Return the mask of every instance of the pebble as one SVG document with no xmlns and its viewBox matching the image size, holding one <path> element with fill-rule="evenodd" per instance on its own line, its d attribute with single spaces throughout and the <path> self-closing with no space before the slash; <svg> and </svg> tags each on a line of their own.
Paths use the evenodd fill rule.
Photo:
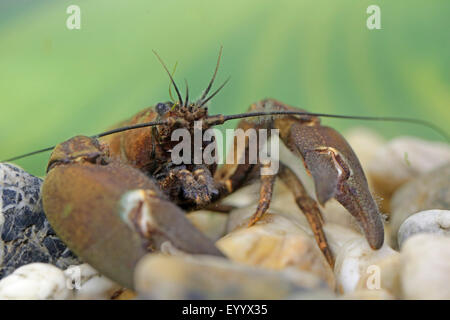
<svg viewBox="0 0 450 320">
<path fill-rule="evenodd" d="M 450 236 L 450 210 L 427 210 L 420 212 L 416 213 L 408 217 L 402 224 L 399 229 L 398 234 L 398 243 L 401 248 L 404 241 L 410 237 L 416 234 L 421 233 L 427 233 L 440 234 Z"/>
<path fill-rule="evenodd" d="M 291 220 L 284 216 L 279 214 L 266 213 L 261 220 L 251 227 L 247 227 L 248 218 L 255 210 L 251 207 L 249 208 L 239 209 L 231 215 L 239 214 L 243 221 L 238 228 L 216 242 L 216 245 L 231 259 L 240 263 L 267 268 L 273 270 L 281 270 L 287 268 L 293 268 L 311 273 L 319 277 L 333 289 L 335 286 L 334 276 L 331 268 L 319 248 L 313 237 L 306 232 L 303 228 L 310 228 L 294 224 Z"/>
<path fill-rule="evenodd" d="M 69 286 L 67 286 L 67 279 L 63 271 L 56 267 L 50 264 L 40 263 L 33 263 L 21 267 L 17 269 L 11 274 L 0 281 L 0 299 L 29 300 L 49 300 L 72 299 L 72 292 Z"/>
<path fill-rule="evenodd" d="M 0 163 L 0 278 L 10 274 L 16 269 L 21 266 L 35 262 L 49 263 L 63 269 L 70 265 L 81 263 L 56 235 L 47 220 L 43 211 L 40 196 L 40 189 L 42 180 L 29 174 L 18 167 L 7 163 Z"/>
<path fill-rule="evenodd" d="M 401 298 L 402 295 L 400 273 L 400 267 L 401 255 L 396 253 L 394 254 L 389 254 L 376 261 L 371 268 L 367 268 L 365 273 L 362 274 L 355 291 L 364 291 L 368 290 L 374 292 L 379 291 L 389 293 L 390 296 L 394 298 Z"/>
<path fill-rule="evenodd" d="M 0 299 L 37 299 L 41 300 L 62 299 L 96 300 L 117 299 L 129 299 L 134 297 L 134 292 L 125 289 L 99 273 L 88 264 L 83 264 L 71 266 L 64 271 L 50 264 L 42 263 L 31 263 L 15 270 L 11 275 L 7 276 L 0 281 Z"/>
<path fill-rule="evenodd" d="M 375 131 L 364 127 L 354 127 L 344 132 L 344 136 L 354 151 L 358 158 L 364 170 L 368 167 L 369 163 L 377 156 L 378 149 L 384 146 L 386 142 L 382 136 Z"/>
<path fill-rule="evenodd" d="M 186 216 L 194 226 L 205 234 L 209 238 L 214 241 L 218 240 L 220 238 L 225 235 L 227 222 L 228 218 L 228 214 L 224 213 L 210 211 L 204 210 L 199 210 L 187 214 Z"/>
<path fill-rule="evenodd" d="M 419 175 L 429 172 L 449 162 L 450 162 L 450 146 L 446 143 L 428 141 L 412 137 L 400 137 L 392 140 L 377 150 L 376 154 L 372 159 L 366 169 L 366 172 L 377 196 L 388 202 L 395 190 L 405 183 L 413 179 Z M 387 211 L 390 208 L 382 208 Z"/>
<path fill-rule="evenodd" d="M 401 255 L 401 265 L 400 272 L 402 284 L 403 298 L 408 299 L 439 299 L 450 300 L 450 237 L 433 234 L 417 234 L 407 239 L 402 246 Z"/>
<path fill-rule="evenodd" d="M 397 242 L 397 236 L 399 228 L 408 217 L 414 214 L 422 211 L 435 209 L 450 210 L 450 161 L 449 163 L 432 171 L 422 175 L 409 182 L 396 191 L 392 198 L 391 205 L 392 212 L 390 226 L 391 226 L 393 241 Z"/>
<path fill-rule="evenodd" d="M 109 299 L 122 291 L 122 287 L 106 277 L 102 275 L 88 264 L 80 264 L 82 265 L 69 266 L 64 272 L 64 273 L 68 280 L 68 287 L 72 288 L 74 298 L 81 300 L 91 299 L 92 300 L 102 300 Z"/>
<path fill-rule="evenodd" d="M 387 271 L 383 268 L 386 264 L 379 263 L 389 257 L 398 255 L 400 254 L 385 244 L 378 250 L 372 250 L 363 236 L 347 241 L 341 248 L 336 257 L 336 262 L 334 270 L 337 284 L 338 291 L 342 293 L 350 293 L 358 289 L 358 284 L 361 289 L 387 289 L 391 286 L 383 286 L 382 278 L 379 286 L 375 283 L 364 281 L 361 286 L 359 284 L 362 278 L 366 277 L 366 275 L 372 275 L 376 277 L 379 275 L 387 276 Z M 372 277 L 369 280 L 379 280 Z"/>
<path fill-rule="evenodd" d="M 328 243 L 335 258 L 339 254 L 342 248 L 350 241 L 358 239 L 365 239 L 362 233 L 351 228 L 348 228 L 339 224 L 331 223 L 326 223 L 324 226 L 324 231 L 326 235 Z"/>
<path fill-rule="evenodd" d="M 243 265 L 223 258 L 210 256 L 193 256 L 189 255 L 179 256 L 170 256 L 162 254 L 150 254 L 142 257 L 135 270 L 135 286 L 139 298 L 152 299 L 245 299 L 253 300 L 266 299 L 285 299 L 289 297 L 299 297 L 307 298 L 310 293 L 313 297 L 334 296 L 324 283 L 318 278 L 308 273 L 304 273 L 296 270 L 287 270 L 279 272 Z"/>
<path fill-rule="evenodd" d="M 217 245 L 229 258 L 189 255 L 179 250 L 169 242 L 162 245 L 160 253 L 149 254 L 142 258 L 135 270 L 136 293 L 122 287 L 99 273 L 89 265 L 81 263 L 56 236 L 45 218 L 40 201 L 39 192 L 42 180 L 13 165 L 0 163 L 0 279 L 0 299 L 147 299 L 353 299 L 373 300 L 396 299 L 450 299 L 450 149 L 447 144 L 429 142 L 414 138 L 399 138 L 386 143 L 375 133 L 366 129 L 354 129 L 345 135 L 360 159 L 377 202 L 391 211 L 390 219 L 386 225 L 385 245 L 379 250 L 371 250 L 354 218 L 333 198 L 320 208 L 325 221 L 324 229 L 331 249 L 337 260 L 333 271 L 318 247 L 308 223 L 289 190 L 280 180 L 276 181 L 273 199 L 268 213 L 256 224 L 248 229 L 247 224 L 256 207 L 259 197 L 259 183 L 254 183 L 225 198 L 223 203 L 239 207 L 228 214 L 202 210 L 187 214 L 188 219 Z M 315 197 L 313 182 L 304 169 L 301 160 L 282 147 L 280 157 L 302 180 L 311 197 Z M 393 250 L 398 241 L 401 252 Z"/>
</svg>

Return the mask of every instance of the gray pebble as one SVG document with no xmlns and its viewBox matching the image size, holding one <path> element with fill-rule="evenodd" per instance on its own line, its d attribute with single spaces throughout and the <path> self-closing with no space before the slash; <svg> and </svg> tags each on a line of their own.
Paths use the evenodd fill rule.
<svg viewBox="0 0 450 320">
<path fill-rule="evenodd" d="M 418 212 L 435 209 L 450 210 L 450 163 L 447 164 L 417 177 L 404 185 L 396 191 L 391 201 L 391 228 L 394 244 L 397 240 L 398 231 L 403 222 L 410 216 Z"/>
<path fill-rule="evenodd" d="M 398 243 L 400 247 L 401 247 L 405 240 L 414 235 L 420 233 L 430 233 L 446 235 L 450 235 L 450 210 L 428 210 L 414 214 L 404 221 L 399 230 L 398 235 Z"/>
<path fill-rule="evenodd" d="M 33 176 L 12 164 L 0 163 L 0 279 L 10 274 L 20 266 L 35 262 L 49 263 L 64 269 L 70 265 L 82 263 L 76 257 L 55 234 L 44 214 L 40 197 L 40 188 L 43 180 Z"/>
</svg>

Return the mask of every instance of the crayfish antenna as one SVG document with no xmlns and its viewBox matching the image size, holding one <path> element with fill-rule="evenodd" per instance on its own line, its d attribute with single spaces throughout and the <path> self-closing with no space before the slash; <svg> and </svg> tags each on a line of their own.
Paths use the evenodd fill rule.
<svg viewBox="0 0 450 320">
<path fill-rule="evenodd" d="M 219 52 L 218 59 L 216 65 L 215 70 L 211 79 L 207 87 L 203 93 L 201 97 L 197 103 L 203 105 L 203 101 L 206 97 L 210 90 L 215 80 L 215 78 L 217 74 L 220 63 L 221 56 L 222 54 L 223 46 L 221 46 Z"/>
<path fill-rule="evenodd" d="M 162 59 L 157 53 L 155 50 L 152 50 L 155 55 L 158 59 L 164 68 L 168 75 L 175 89 L 179 100 L 179 104 L 182 105 L 183 105 L 183 100 L 182 100 L 180 92 L 173 78 L 165 64 Z"/>
<path fill-rule="evenodd" d="M 421 125 L 427 127 L 431 129 L 440 135 L 448 142 L 450 142 L 450 137 L 448 133 L 443 129 L 431 122 L 419 119 L 414 118 L 396 117 L 382 117 L 362 116 L 340 115 L 336 114 L 318 113 L 309 112 L 303 111 L 281 110 L 268 110 L 270 111 L 252 112 L 237 114 L 233 115 L 223 116 L 223 122 L 236 119 L 255 117 L 262 117 L 282 115 L 292 115 L 305 116 L 324 117 L 342 119 L 360 120 L 369 121 L 403 122 L 407 123 L 411 123 Z"/>
</svg>

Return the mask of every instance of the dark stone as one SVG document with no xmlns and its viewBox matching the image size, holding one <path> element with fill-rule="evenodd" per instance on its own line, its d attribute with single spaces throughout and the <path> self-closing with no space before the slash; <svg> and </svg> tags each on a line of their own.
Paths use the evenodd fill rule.
<svg viewBox="0 0 450 320">
<path fill-rule="evenodd" d="M 47 220 L 43 211 L 40 196 L 40 191 L 42 179 L 33 176 L 19 168 L 10 164 L 0 163 L 0 183 L 0 279 L 9 274 L 22 265 L 37 262 L 50 263 L 60 268 L 64 269 L 71 265 L 82 263 L 65 245 L 57 236 Z"/>
</svg>

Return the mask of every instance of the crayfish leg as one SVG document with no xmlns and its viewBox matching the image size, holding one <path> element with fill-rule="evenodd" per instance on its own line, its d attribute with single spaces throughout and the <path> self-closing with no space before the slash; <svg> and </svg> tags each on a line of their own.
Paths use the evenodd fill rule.
<svg viewBox="0 0 450 320">
<path fill-rule="evenodd" d="M 293 171 L 288 167 L 280 163 L 280 168 L 279 177 L 291 191 L 299 208 L 302 210 L 314 234 L 318 246 L 333 269 L 335 261 L 332 253 L 327 241 L 323 228 L 323 218 L 316 201 L 310 197 L 301 181 Z"/>
<path fill-rule="evenodd" d="M 255 212 L 248 223 L 248 227 L 253 225 L 262 218 L 269 208 L 273 193 L 274 186 L 276 178 L 275 174 L 270 175 L 261 175 L 260 197 L 258 203 L 257 207 Z M 267 164 L 266 167 L 270 167 L 270 164 Z"/>
</svg>

